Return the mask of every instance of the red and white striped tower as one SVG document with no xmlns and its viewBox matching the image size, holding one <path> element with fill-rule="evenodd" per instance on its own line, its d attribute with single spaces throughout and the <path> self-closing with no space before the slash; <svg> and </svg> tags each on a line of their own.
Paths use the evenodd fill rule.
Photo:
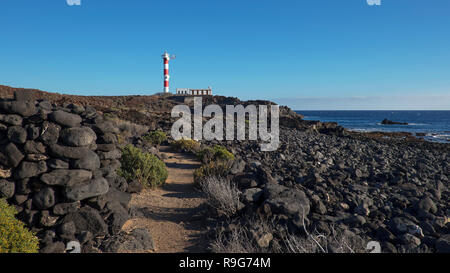
<svg viewBox="0 0 450 273">
<path fill-rule="evenodd" d="M 169 77 L 170 79 L 169 72 L 169 60 L 173 59 L 176 57 L 169 55 L 166 51 L 162 56 L 164 63 L 164 93 L 169 93 Z"/>
</svg>

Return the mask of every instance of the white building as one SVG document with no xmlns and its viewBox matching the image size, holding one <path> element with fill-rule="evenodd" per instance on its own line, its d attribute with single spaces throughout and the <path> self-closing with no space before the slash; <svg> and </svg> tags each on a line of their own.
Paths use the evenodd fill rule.
<svg viewBox="0 0 450 273">
<path fill-rule="evenodd" d="M 181 88 L 177 88 L 176 90 L 176 94 L 179 95 L 187 95 L 198 96 L 209 95 L 213 95 L 212 90 L 210 87 L 207 89 L 197 89 Z"/>
</svg>

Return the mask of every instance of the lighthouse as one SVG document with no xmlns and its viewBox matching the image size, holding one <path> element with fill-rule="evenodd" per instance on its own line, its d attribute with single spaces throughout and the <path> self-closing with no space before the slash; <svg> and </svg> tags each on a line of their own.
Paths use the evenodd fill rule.
<svg viewBox="0 0 450 273">
<path fill-rule="evenodd" d="M 164 64 L 164 93 L 169 93 L 169 77 L 170 79 L 169 72 L 169 60 L 175 59 L 175 56 L 171 55 L 169 55 L 166 51 L 162 56 Z"/>
</svg>

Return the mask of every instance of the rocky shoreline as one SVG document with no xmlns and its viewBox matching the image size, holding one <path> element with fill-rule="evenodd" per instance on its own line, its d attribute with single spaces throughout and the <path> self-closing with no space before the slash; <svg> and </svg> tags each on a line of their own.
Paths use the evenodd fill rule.
<svg viewBox="0 0 450 273">
<path fill-rule="evenodd" d="M 380 241 L 383 252 L 450 252 L 450 194 L 449 190 L 450 158 L 450 145 L 435 143 L 382 140 L 350 135 L 320 133 L 293 128 L 281 127 L 280 148 L 275 152 L 261 153 L 256 142 L 235 142 L 221 143 L 240 158 L 227 178 L 235 182 L 242 192 L 242 201 L 245 206 L 235 220 L 216 223 L 214 232 L 229 230 L 234 227 L 236 221 L 250 229 L 252 234 L 258 234 L 259 226 L 254 220 L 255 216 L 275 222 L 273 230 L 255 236 L 255 240 L 263 235 L 272 238 L 273 244 L 267 244 L 263 251 L 275 251 L 273 247 L 282 243 L 287 233 L 304 234 L 305 230 L 314 230 L 329 237 L 332 232 L 331 227 L 362 243 L 372 241 Z"/>
</svg>

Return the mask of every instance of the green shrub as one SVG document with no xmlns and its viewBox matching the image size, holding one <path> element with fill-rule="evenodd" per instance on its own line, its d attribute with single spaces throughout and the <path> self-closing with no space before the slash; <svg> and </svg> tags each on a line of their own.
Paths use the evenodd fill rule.
<svg viewBox="0 0 450 273">
<path fill-rule="evenodd" d="M 214 159 L 214 149 L 210 147 L 206 147 L 202 149 L 197 153 L 198 158 L 204 163 L 206 164 L 210 162 Z"/>
<path fill-rule="evenodd" d="M 171 145 L 175 150 L 184 152 L 188 152 L 197 153 L 200 149 L 200 143 L 194 140 L 190 139 L 179 139 L 181 140 L 173 141 L 171 144 Z"/>
<path fill-rule="evenodd" d="M 167 137 L 165 133 L 161 131 L 153 131 L 151 132 L 150 132 L 143 137 L 144 140 L 154 145 L 160 145 L 165 141 L 167 140 Z"/>
<path fill-rule="evenodd" d="M 26 228 L 22 222 L 15 218 L 16 211 L 14 207 L 8 205 L 5 199 L 0 199 L 0 253 L 38 253 L 38 238 L 30 231 Z"/>
<path fill-rule="evenodd" d="M 207 147 L 198 152 L 197 154 L 200 159 L 203 163 L 208 163 L 214 160 L 231 161 L 235 160 L 234 159 L 234 155 L 230 152 L 224 147 L 219 145 L 215 145 L 213 148 L 209 147 Z"/>
<path fill-rule="evenodd" d="M 235 156 L 224 147 L 219 145 L 215 145 L 213 149 L 214 151 L 214 158 L 220 160 L 229 161 L 233 161 Z"/>
<path fill-rule="evenodd" d="M 137 180 L 145 186 L 148 187 L 156 187 L 164 184 L 168 176 L 168 173 L 165 165 L 163 161 L 162 161 L 152 154 L 143 152 L 138 148 L 128 143 L 122 150 L 121 167 L 118 172 L 119 174 L 130 182 L 134 180 Z"/>
<path fill-rule="evenodd" d="M 204 179 L 210 177 L 225 177 L 228 175 L 233 163 L 232 161 L 224 161 L 218 160 L 220 161 L 212 161 L 208 163 L 203 165 L 199 168 L 194 171 L 194 181 L 197 185 Z"/>
</svg>

